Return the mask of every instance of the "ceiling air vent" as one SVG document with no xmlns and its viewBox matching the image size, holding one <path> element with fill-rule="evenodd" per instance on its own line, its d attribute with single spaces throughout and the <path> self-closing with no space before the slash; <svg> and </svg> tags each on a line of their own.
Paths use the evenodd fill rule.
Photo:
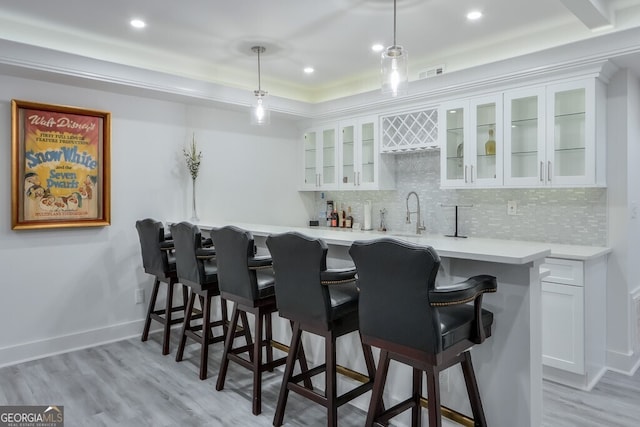
<svg viewBox="0 0 640 427">
<path fill-rule="evenodd" d="M 433 77 L 437 75 L 443 74 L 445 70 L 445 65 L 443 64 L 441 65 L 433 66 L 419 72 L 418 77 L 420 79 L 428 78 Z"/>
</svg>

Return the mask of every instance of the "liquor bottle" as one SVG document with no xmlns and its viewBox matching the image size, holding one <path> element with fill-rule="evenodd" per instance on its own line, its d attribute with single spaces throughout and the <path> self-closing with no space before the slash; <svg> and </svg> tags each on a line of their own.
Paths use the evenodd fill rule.
<svg viewBox="0 0 640 427">
<path fill-rule="evenodd" d="M 488 155 L 495 155 L 496 153 L 496 143 L 494 139 L 494 131 L 493 129 L 489 129 L 488 133 L 489 137 L 485 144 L 485 154 Z"/>
<path fill-rule="evenodd" d="M 331 215 L 331 227 L 337 227 L 338 225 L 338 216 L 336 208 L 334 206 L 334 209 Z"/>
<path fill-rule="evenodd" d="M 333 201 L 327 201 L 326 210 L 326 225 L 327 227 L 331 227 L 332 213 L 333 215 L 334 206 Z"/>
<path fill-rule="evenodd" d="M 344 218 L 345 220 L 344 210 L 341 203 L 340 208 L 338 211 L 338 227 L 343 228 L 344 228 Z"/>
<path fill-rule="evenodd" d="M 348 209 L 347 216 L 345 222 L 345 227 L 348 228 L 352 228 L 353 226 L 353 218 L 351 210 L 351 206 L 349 206 Z"/>
</svg>

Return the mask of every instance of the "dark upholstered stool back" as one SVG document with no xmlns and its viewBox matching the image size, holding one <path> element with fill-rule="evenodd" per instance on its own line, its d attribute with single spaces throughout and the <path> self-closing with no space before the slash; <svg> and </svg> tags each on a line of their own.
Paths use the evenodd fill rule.
<svg viewBox="0 0 640 427">
<path fill-rule="evenodd" d="M 255 301 L 258 297 L 258 291 L 256 271 L 248 269 L 248 258 L 253 257 L 254 249 L 254 240 L 250 232 L 241 229 L 233 226 L 229 226 L 211 230 L 211 236 L 216 248 L 216 255 L 218 267 L 218 277 L 220 290 L 238 296 L 249 301 Z"/>
<path fill-rule="evenodd" d="M 266 243 L 273 258 L 273 264 L 276 275 L 276 296 L 279 313 L 282 317 L 308 323 L 329 327 L 330 319 L 331 301 L 328 288 L 321 285 L 321 273 L 326 270 L 327 245 L 322 241 L 317 239 L 313 239 L 298 233 L 293 232 L 274 236 L 269 236 Z"/>
<path fill-rule="evenodd" d="M 211 274 L 205 274 L 204 260 L 198 259 L 197 250 L 201 248 L 202 242 L 201 233 L 198 226 L 186 222 L 171 225 L 171 232 L 176 249 L 176 267 L 179 280 L 186 285 L 200 288 L 203 283 L 218 280 Z"/>
<path fill-rule="evenodd" d="M 161 277 L 166 277 L 171 271 L 175 271 L 175 260 L 171 255 L 171 261 L 169 252 L 160 248 L 165 239 L 165 234 L 162 222 L 149 218 L 145 219 L 136 221 L 136 228 L 138 232 L 141 248 L 144 269 L 146 273 Z"/>
<path fill-rule="evenodd" d="M 436 276 L 440 263 L 440 258 L 431 247 L 419 247 L 394 241 L 380 241 L 374 246 L 365 247 L 355 244 L 350 252 L 356 264 L 360 291 L 359 310 L 361 335 L 372 337 L 429 352 L 437 352 L 441 350 L 440 339 L 440 322 L 438 310 L 429 305 L 429 291 L 434 289 Z"/>
</svg>

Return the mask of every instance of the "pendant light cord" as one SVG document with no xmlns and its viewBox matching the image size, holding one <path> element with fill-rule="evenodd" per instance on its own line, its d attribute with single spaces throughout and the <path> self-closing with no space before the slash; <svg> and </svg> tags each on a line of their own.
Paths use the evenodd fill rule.
<svg viewBox="0 0 640 427">
<path fill-rule="evenodd" d="M 259 88 L 258 90 L 260 94 L 261 92 L 261 73 L 260 56 L 260 52 L 262 48 L 261 47 L 257 49 L 258 61 L 258 72 Z"/>
<path fill-rule="evenodd" d="M 395 48 L 396 44 L 396 0 L 394 0 L 394 12 L 393 31 L 393 45 Z"/>
</svg>

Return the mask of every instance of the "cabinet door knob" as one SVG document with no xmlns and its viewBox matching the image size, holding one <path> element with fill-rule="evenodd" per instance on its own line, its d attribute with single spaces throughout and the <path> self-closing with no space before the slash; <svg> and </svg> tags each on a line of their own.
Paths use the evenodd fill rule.
<svg viewBox="0 0 640 427">
<path fill-rule="evenodd" d="M 473 183 L 474 181 L 473 169 L 473 165 L 470 165 L 470 182 Z"/>
<path fill-rule="evenodd" d="M 547 175 L 547 179 L 550 183 L 552 179 L 552 162 L 550 161 L 548 161 Z"/>
<path fill-rule="evenodd" d="M 544 162 L 542 161 L 540 161 L 540 182 L 543 182 L 544 180 Z"/>
<path fill-rule="evenodd" d="M 468 168 L 466 164 L 464 167 L 464 182 L 466 183 L 468 182 L 467 177 L 467 168 Z"/>
</svg>

